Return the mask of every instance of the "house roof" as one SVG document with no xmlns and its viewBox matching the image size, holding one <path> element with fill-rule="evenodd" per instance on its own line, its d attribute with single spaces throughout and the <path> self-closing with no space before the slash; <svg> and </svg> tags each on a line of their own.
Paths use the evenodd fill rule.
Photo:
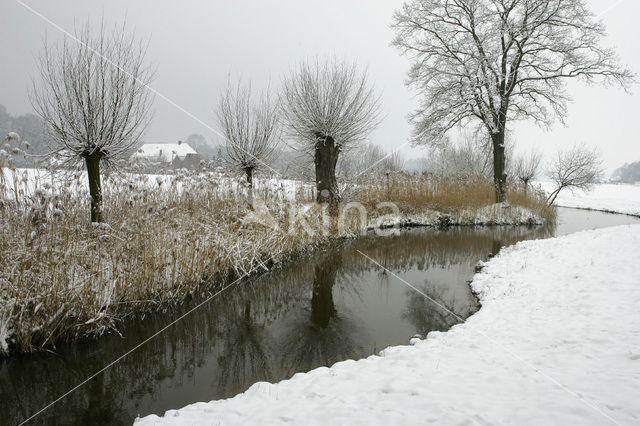
<svg viewBox="0 0 640 426">
<path fill-rule="evenodd" d="M 143 144 L 133 155 L 133 157 L 146 159 L 161 162 L 172 162 L 177 157 L 180 159 L 184 159 L 189 154 L 197 154 L 197 152 L 186 143 L 179 144 Z"/>
</svg>

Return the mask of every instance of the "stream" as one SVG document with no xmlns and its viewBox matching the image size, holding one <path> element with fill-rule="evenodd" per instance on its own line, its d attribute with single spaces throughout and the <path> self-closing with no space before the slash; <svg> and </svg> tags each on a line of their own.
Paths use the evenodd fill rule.
<svg viewBox="0 0 640 426">
<path fill-rule="evenodd" d="M 522 240 L 545 238 L 591 229 L 640 222 L 638 218 L 592 211 L 558 208 L 558 223 L 541 227 L 453 227 L 449 229 L 417 228 L 401 231 L 400 235 L 380 237 L 373 234 L 340 244 L 279 269 L 245 281 L 218 296 L 33 419 L 33 424 L 131 424 L 137 415 L 158 414 L 196 402 L 232 397 L 259 381 L 277 382 L 294 374 L 347 359 L 357 359 L 376 354 L 387 346 L 407 344 L 414 334 L 424 335 L 433 330 L 444 331 L 480 309 L 468 285 L 478 261 L 485 260 L 501 248 Z M 168 312 L 149 315 L 121 330 L 124 337 L 113 334 L 98 339 L 58 347 L 57 352 L 14 356 L 0 360 L 0 423 L 18 424 L 195 306 L 194 301 L 172 309 Z M 362 252 L 446 308 L 442 309 L 366 258 Z"/>
</svg>

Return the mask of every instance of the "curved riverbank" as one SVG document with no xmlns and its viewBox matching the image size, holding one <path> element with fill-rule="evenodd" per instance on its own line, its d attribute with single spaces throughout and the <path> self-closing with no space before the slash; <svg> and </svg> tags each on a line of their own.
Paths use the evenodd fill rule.
<svg viewBox="0 0 640 426">
<path fill-rule="evenodd" d="M 78 174 L 67 187 L 54 184 L 45 185 L 45 178 L 19 180 L 17 170 L 14 177 L 14 198 L 0 199 L 0 231 L 5 238 L 0 239 L 0 355 L 55 349 L 59 343 L 97 338 L 108 332 L 118 333 L 125 322 L 188 300 L 194 296 L 209 295 L 242 278 L 255 276 L 340 239 L 354 237 L 371 227 L 393 223 L 444 227 L 456 225 L 539 224 L 554 217 L 554 211 L 545 207 L 540 193 L 524 195 L 516 190 L 510 194 L 514 205 L 490 204 L 493 188 L 486 182 L 468 182 L 462 189 L 457 181 L 418 179 L 393 183 L 386 190 L 370 185 L 346 204 L 337 222 L 329 218 L 322 206 L 315 204 L 305 186 L 286 189 L 284 183 L 264 182 L 254 187 L 253 205 L 249 206 L 245 188 L 231 178 L 214 172 L 157 177 L 155 182 L 146 174 L 105 178 L 105 216 L 109 222 L 87 225 L 88 200 L 82 176 Z M 397 203 L 379 201 L 398 198 Z"/>
<path fill-rule="evenodd" d="M 587 192 L 581 190 L 573 191 L 567 190 L 560 192 L 556 200 L 556 204 L 560 207 L 564 207 L 611 213 L 622 214 L 636 217 L 640 217 L 640 184 L 596 184 L 592 190 Z M 541 189 L 547 192 L 551 191 L 553 187 L 553 182 L 543 181 L 537 183 Z"/>
<path fill-rule="evenodd" d="M 522 242 L 506 249 L 488 262 L 471 284 L 483 304 L 480 311 L 446 333 L 432 332 L 426 340 L 413 341 L 414 345 L 388 348 L 380 355 L 357 361 L 347 361 L 294 376 L 277 384 L 258 383 L 233 399 L 188 405 L 184 409 L 168 411 L 164 417 L 150 416 L 140 420 L 140 424 L 189 424 L 216 421 L 226 425 L 255 421 L 277 423 L 289 421 L 320 424 L 333 423 L 364 424 L 374 422 L 424 423 L 430 421 L 536 424 L 547 421 L 563 424 L 602 424 L 608 422 L 637 422 L 640 415 L 634 396 L 640 391 L 637 369 L 640 352 L 634 344 L 640 331 L 633 320 L 640 300 L 640 265 L 637 254 L 640 250 L 640 226 L 634 225 L 581 232 L 564 237 Z"/>
</svg>

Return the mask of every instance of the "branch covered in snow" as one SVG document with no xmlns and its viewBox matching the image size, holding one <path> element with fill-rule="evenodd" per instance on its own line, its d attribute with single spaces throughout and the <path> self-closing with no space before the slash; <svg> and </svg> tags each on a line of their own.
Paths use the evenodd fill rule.
<svg viewBox="0 0 640 426">
<path fill-rule="evenodd" d="M 238 168 L 250 175 L 255 168 L 270 161 L 278 144 L 279 138 L 278 132 L 279 108 L 277 103 L 271 100 L 268 94 L 264 93 L 255 102 L 252 98 L 250 83 L 243 87 L 239 82 L 235 88 L 229 83 L 218 104 L 217 117 L 226 140 L 226 156 L 232 167 Z"/>
<path fill-rule="evenodd" d="M 369 82 L 367 72 L 360 72 L 355 63 L 351 64 L 334 60 L 322 62 L 303 62 L 287 76 L 283 80 L 282 96 L 283 100 L 282 110 L 285 129 L 289 136 L 295 139 L 301 149 L 313 151 L 318 138 L 332 137 L 343 150 L 363 142 L 371 131 L 377 126 L 380 106 L 380 97 L 376 93 L 374 87 Z"/>
<path fill-rule="evenodd" d="M 550 166 L 548 173 L 555 185 L 547 199 L 548 206 L 552 204 L 560 192 L 565 189 L 576 190 L 574 189 L 588 190 L 592 189 L 593 185 L 599 181 L 603 175 L 600 156 L 596 150 L 590 150 L 583 145 L 578 144 L 565 151 L 558 151 L 557 156 Z"/>
<path fill-rule="evenodd" d="M 146 45 L 127 35 L 126 28 L 117 28 L 106 34 L 103 22 L 96 36 L 87 22 L 75 35 L 73 39 L 66 37 L 61 45 L 50 45 L 45 40 L 44 51 L 38 62 L 41 81 L 35 83 L 31 101 L 37 113 L 46 123 L 53 156 L 72 165 L 93 154 L 100 154 L 103 161 L 110 163 L 129 156 L 138 144 L 150 121 L 150 109 L 153 99 L 148 88 L 153 76 L 152 70 L 145 62 Z"/>
<path fill-rule="evenodd" d="M 408 75 L 408 83 L 422 95 L 422 102 L 412 116 L 415 127 L 415 142 L 420 143 L 435 143 L 455 126 L 470 121 L 481 122 L 490 134 L 502 133 L 508 120 L 527 119 L 548 127 L 557 116 L 561 121 L 567 112 L 568 95 L 565 83 L 568 78 L 578 78 L 589 83 L 598 81 L 628 88 L 635 78 L 632 71 L 619 65 L 615 50 L 600 46 L 605 34 L 603 25 L 595 19 L 582 0 L 411 0 L 395 13 L 393 24 L 396 34 L 393 44 L 414 62 Z"/>
</svg>

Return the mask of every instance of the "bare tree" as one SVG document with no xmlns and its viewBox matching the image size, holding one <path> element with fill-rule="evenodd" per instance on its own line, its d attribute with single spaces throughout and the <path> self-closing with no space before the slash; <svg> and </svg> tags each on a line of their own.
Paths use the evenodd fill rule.
<svg viewBox="0 0 640 426">
<path fill-rule="evenodd" d="M 554 189 L 549 195 L 547 199 L 548 206 L 552 205 L 559 193 L 564 189 L 577 190 L 575 189 L 590 190 L 601 178 L 603 173 L 601 167 L 601 160 L 597 150 L 590 150 L 583 145 L 575 145 L 567 151 L 558 151 L 557 156 L 550 166 L 548 173 L 555 185 Z"/>
<path fill-rule="evenodd" d="M 334 213 L 337 209 L 339 198 L 336 176 L 336 166 L 340 153 L 363 142 L 367 136 L 378 124 L 379 97 L 370 83 L 366 72 L 360 72 L 355 63 L 351 65 L 334 59 L 323 62 L 302 63 L 283 79 L 283 117 L 287 134 L 294 138 L 299 148 L 313 154 L 316 180 L 317 202 L 330 204 Z"/>
<path fill-rule="evenodd" d="M 378 145 L 370 143 L 366 143 L 344 153 L 340 158 L 338 164 L 338 174 L 346 180 L 362 176 L 379 175 L 388 171 L 393 172 L 400 171 L 404 166 L 404 159 L 401 153 L 396 151 L 388 154 Z"/>
<path fill-rule="evenodd" d="M 414 138 L 417 143 L 429 143 L 440 140 L 453 127 L 475 121 L 485 127 L 490 136 L 493 149 L 494 175 L 497 203 L 505 200 L 506 181 L 504 141 L 509 120 L 530 119 L 543 126 L 550 126 L 556 116 L 562 121 L 566 114 L 568 97 L 565 82 L 568 78 L 580 78 L 590 83 L 600 81 L 628 88 L 635 76 L 630 70 L 620 66 L 614 50 L 599 46 L 605 32 L 602 24 L 596 21 L 582 0 L 411 0 L 395 13 L 393 25 L 397 33 L 393 44 L 414 61 L 408 76 L 408 84 L 424 94 L 420 107 L 410 116 L 415 125 Z"/>
<path fill-rule="evenodd" d="M 250 84 L 243 86 L 239 81 L 235 89 L 230 82 L 219 102 L 217 113 L 217 117 L 226 139 L 226 154 L 228 162 L 245 173 L 248 185 L 249 203 L 252 204 L 253 176 L 256 169 L 270 161 L 279 142 L 278 129 L 278 105 L 270 99 L 268 93 L 262 93 L 258 100 L 254 102 L 252 98 Z"/>
<path fill-rule="evenodd" d="M 109 34 L 105 33 L 104 23 L 100 26 L 98 35 L 92 34 L 88 21 L 75 35 L 73 41 L 66 37 L 61 46 L 51 46 L 44 42 L 44 52 L 38 62 L 41 79 L 41 85 L 34 84 L 32 102 L 36 111 L 46 124 L 53 155 L 68 165 L 77 165 L 80 160 L 86 167 L 91 198 L 91 222 L 102 222 L 102 192 L 100 174 L 101 162 L 113 167 L 120 160 L 128 157 L 138 144 L 151 119 L 150 109 L 153 99 L 146 87 L 152 80 L 153 72 L 145 62 L 146 45 L 127 35 L 126 27 L 116 28 Z"/>
<path fill-rule="evenodd" d="M 393 151 L 392 153 L 386 154 L 381 162 L 380 166 L 385 173 L 398 172 L 402 171 L 405 164 L 405 160 L 402 154 L 398 151 Z"/>
<path fill-rule="evenodd" d="M 384 160 L 386 153 L 379 145 L 371 143 L 366 143 L 361 145 L 357 148 L 346 152 L 344 158 L 351 157 L 351 159 L 357 166 L 357 173 L 366 173 L 369 171 L 380 171 L 380 165 Z"/>
<path fill-rule="evenodd" d="M 474 138 L 467 137 L 458 143 L 451 142 L 443 143 L 433 147 L 430 151 L 430 156 L 425 161 L 425 170 L 440 176 L 482 176 L 490 173 L 491 169 L 489 153 L 485 144 Z"/>
<path fill-rule="evenodd" d="M 191 134 L 186 138 L 185 142 L 191 147 L 200 155 L 205 158 L 209 160 L 215 158 L 216 152 L 216 146 L 212 143 L 207 140 L 203 135 L 199 134 Z"/>
<path fill-rule="evenodd" d="M 346 181 L 363 174 L 369 174 L 369 170 L 367 169 L 370 165 L 375 163 L 383 158 L 384 153 L 378 145 L 368 143 L 364 143 L 356 148 L 349 150 L 341 155 L 336 166 L 336 172 L 339 177 Z"/>
<path fill-rule="evenodd" d="M 525 194 L 527 193 L 528 185 L 537 175 L 539 171 L 542 158 L 542 154 L 534 149 L 528 153 L 517 157 L 514 161 L 513 172 L 516 178 L 521 181 L 524 187 Z"/>
</svg>

